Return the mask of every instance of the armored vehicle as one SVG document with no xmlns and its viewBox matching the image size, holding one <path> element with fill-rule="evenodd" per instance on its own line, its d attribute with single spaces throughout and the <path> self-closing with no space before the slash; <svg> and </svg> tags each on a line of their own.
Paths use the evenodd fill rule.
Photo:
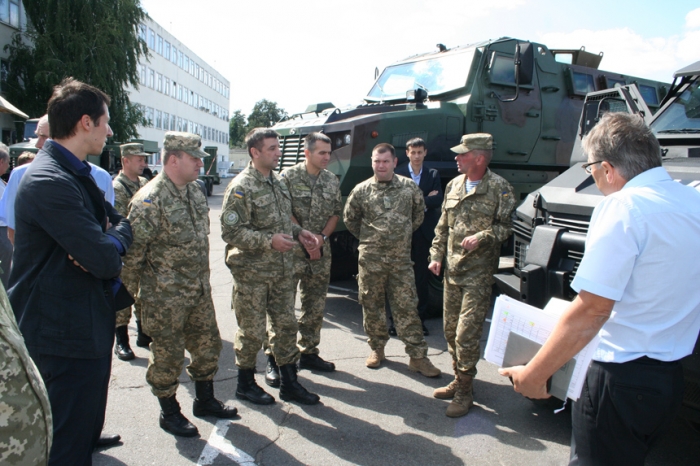
<svg viewBox="0 0 700 466">
<path fill-rule="evenodd" d="M 199 179 L 204 183 L 207 196 L 211 196 L 213 191 L 213 184 L 220 184 L 220 177 L 217 170 L 217 156 L 218 148 L 215 146 L 206 146 L 203 150 L 209 155 L 203 159 L 203 169 L 204 173 L 199 175 Z"/>
<path fill-rule="evenodd" d="M 439 169 L 444 184 L 458 174 L 451 147 L 458 144 L 462 135 L 475 132 L 490 132 L 494 137 L 494 152 L 491 168 L 512 183 L 520 199 L 553 179 L 568 168 L 584 97 L 588 92 L 636 82 L 650 109 L 656 109 L 668 90 L 668 84 L 599 70 L 602 54 L 593 54 L 583 50 L 551 50 L 544 45 L 507 38 L 448 49 L 439 43 L 437 51 L 409 57 L 388 67 L 378 76 L 363 102 L 355 107 L 340 109 L 329 103 L 312 105 L 304 113 L 292 116 L 272 127 L 281 134 L 282 156 L 279 169 L 284 169 L 303 159 L 303 139 L 309 132 L 322 131 L 332 139 L 332 155 L 329 169 L 339 177 L 342 194 L 346 197 L 356 184 L 372 176 L 371 151 L 376 144 L 386 142 L 395 145 L 400 163 L 406 163 L 405 144 L 410 138 L 421 137 L 426 141 L 428 154 L 424 163 L 427 167 Z M 351 271 L 354 266 L 355 239 L 341 225 L 331 239 L 334 261 L 334 277 L 339 270 Z"/>
<path fill-rule="evenodd" d="M 602 114 L 609 111 L 622 111 L 639 114 L 647 121 L 662 147 L 663 165 L 675 181 L 700 189 L 700 61 L 674 73 L 674 83 L 657 113 L 652 116 L 636 86 L 628 85 L 605 91 L 591 93 L 586 99 L 580 121 L 576 146 L 572 155 L 572 167 L 554 180 L 528 196 L 515 212 L 514 227 L 514 268 L 512 272 L 496 274 L 496 280 L 500 291 L 516 299 L 541 308 L 553 297 L 570 300 L 577 296 L 570 286 L 584 252 L 586 235 L 593 209 L 604 198 L 592 179 L 580 166 L 587 160 L 580 149 L 580 140 L 596 123 Z M 686 388 L 683 405 L 684 415 L 700 426 L 700 348 L 697 343 L 694 353 L 684 360 Z"/>
</svg>

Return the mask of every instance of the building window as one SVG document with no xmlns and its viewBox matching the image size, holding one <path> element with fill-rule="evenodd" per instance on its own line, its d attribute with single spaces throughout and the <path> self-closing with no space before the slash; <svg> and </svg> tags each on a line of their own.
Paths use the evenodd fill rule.
<svg viewBox="0 0 700 466">
<path fill-rule="evenodd" d="M 139 66 L 139 81 L 141 85 L 147 85 L 147 77 L 146 66 L 142 64 L 140 65 Z"/>
<path fill-rule="evenodd" d="M 180 85 L 178 87 L 178 95 L 177 100 L 182 101 L 183 101 L 183 87 L 184 86 Z"/>
<path fill-rule="evenodd" d="M 183 60 L 184 55 L 182 51 L 179 51 L 178 54 L 178 66 L 181 68 L 183 68 L 184 58 Z"/>
<path fill-rule="evenodd" d="M 183 130 L 183 122 L 181 117 L 177 117 L 177 131 L 182 132 Z"/>
<path fill-rule="evenodd" d="M 171 115 L 170 125 L 170 129 L 173 131 L 177 130 L 176 129 L 176 117 L 175 115 Z"/>
<path fill-rule="evenodd" d="M 171 97 L 177 99 L 177 85 L 173 80 L 172 89 Z"/>
<path fill-rule="evenodd" d="M 164 93 L 169 96 L 171 92 L 170 89 L 170 79 L 166 77 L 165 79 L 164 88 Z"/>
<path fill-rule="evenodd" d="M 163 55 L 163 40 L 162 36 L 158 35 L 157 34 L 156 47 L 156 52 L 161 55 Z"/>
<path fill-rule="evenodd" d="M 189 57 L 185 55 L 184 57 L 183 68 L 184 70 L 188 72 L 189 68 Z"/>
<path fill-rule="evenodd" d="M 170 51 L 171 47 L 169 42 L 168 41 L 164 41 L 163 55 L 165 59 L 169 61 L 170 59 Z"/>
<path fill-rule="evenodd" d="M 138 29 L 139 38 L 143 40 L 145 43 L 147 40 L 147 28 L 145 24 L 139 24 Z"/>
<path fill-rule="evenodd" d="M 170 58 L 172 63 L 176 65 L 177 65 L 178 57 L 178 51 L 176 47 L 174 46 L 173 45 L 172 50 L 171 56 Z"/>
<path fill-rule="evenodd" d="M 155 128 L 157 129 L 161 129 L 162 125 L 162 113 L 160 110 L 156 110 L 155 113 Z"/>
<path fill-rule="evenodd" d="M 189 73 L 194 76 L 195 74 L 195 64 L 193 60 L 191 58 L 190 63 Z"/>
<path fill-rule="evenodd" d="M 149 78 L 148 85 L 150 88 L 154 88 L 155 86 L 155 72 L 153 69 L 149 69 Z"/>
<path fill-rule="evenodd" d="M 151 50 L 155 50 L 155 33 L 150 27 L 148 30 L 148 46 Z"/>
<path fill-rule="evenodd" d="M 152 127 L 154 123 L 154 109 L 151 107 L 147 107 L 146 110 L 146 117 L 148 124 L 146 125 Z"/>
<path fill-rule="evenodd" d="M 157 89 L 159 92 L 163 92 L 163 75 L 159 73 L 157 73 L 157 81 L 156 79 L 157 85 Z"/>
</svg>

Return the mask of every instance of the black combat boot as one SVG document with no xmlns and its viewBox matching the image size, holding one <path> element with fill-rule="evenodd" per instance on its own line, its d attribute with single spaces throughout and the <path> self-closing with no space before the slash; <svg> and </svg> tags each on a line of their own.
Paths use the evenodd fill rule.
<svg viewBox="0 0 700 466">
<path fill-rule="evenodd" d="M 150 343 L 152 342 L 152 338 L 143 332 L 140 320 L 136 320 L 137 330 L 137 336 L 136 345 L 145 348 L 149 348 Z"/>
<path fill-rule="evenodd" d="M 275 388 L 279 388 L 280 384 L 280 380 L 279 369 L 276 363 L 275 359 L 273 355 L 268 355 L 268 361 L 266 370 L 265 383 L 269 386 Z"/>
<path fill-rule="evenodd" d="M 325 372 L 331 372 L 335 371 L 335 367 L 334 363 L 323 360 L 318 354 L 301 354 L 299 364 L 299 369 L 315 370 Z"/>
<path fill-rule="evenodd" d="M 228 407 L 214 397 L 213 380 L 207 381 L 195 381 L 195 385 L 196 397 L 193 403 L 193 414 L 198 417 L 211 416 L 219 418 L 232 418 L 236 416 L 238 410 L 234 407 Z"/>
<path fill-rule="evenodd" d="M 302 404 L 311 405 L 318 403 L 320 399 L 318 395 L 310 393 L 302 386 L 297 382 L 297 369 L 296 364 L 287 364 L 279 367 L 281 377 L 280 396 L 281 399 L 287 401 L 297 401 Z"/>
<path fill-rule="evenodd" d="M 236 393 L 237 398 L 250 401 L 256 404 L 265 405 L 274 403 L 275 399 L 261 388 L 257 384 L 254 377 L 254 369 L 238 369 L 238 383 Z"/>
<path fill-rule="evenodd" d="M 115 332 L 116 338 L 116 342 L 114 352 L 118 359 L 126 361 L 133 360 L 135 356 L 129 344 L 129 339 L 127 326 L 120 326 L 116 328 Z"/>
<path fill-rule="evenodd" d="M 166 431 L 176 436 L 191 437 L 199 435 L 198 429 L 192 424 L 182 415 L 179 404 L 176 399 L 176 395 L 165 398 L 158 398 L 161 408 L 161 412 L 159 420 L 160 427 Z"/>
</svg>

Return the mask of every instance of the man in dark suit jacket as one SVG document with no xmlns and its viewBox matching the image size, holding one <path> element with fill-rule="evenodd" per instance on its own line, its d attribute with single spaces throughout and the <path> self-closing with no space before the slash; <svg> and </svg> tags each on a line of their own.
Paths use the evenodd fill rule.
<svg viewBox="0 0 700 466">
<path fill-rule="evenodd" d="M 411 178 L 416 182 L 423 193 L 426 209 L 423 223 L 413 234 L 412 241 L 411 258 L 414 263 L 414 270 L 417 292 L 419 301 L 418 306 L 418 311 L 421 321 L 424 322 L 427 312 L 429 287 L 428 278 L 429 250 L 435 235 L 434 230 L 440 217 L 440 211 L 443 200 L 443 193 L 440 176 L 437 170 L 425 168 L 423 162 L 427 153 L 425 142 L 420 138 L 413 138 L 406 143 L 406 150 L 409 160 L 408 164 L 400 166 L 395 170 L 396 174 Z M 424 336 L 429 334 L 427 328 L 423 325 Z M 395 329 L 392 334 L 393 322 L 390 327 L 390 333 L 395 336 Z"/>
<path fill-rule="evenodd" d="M 118 278 L 122 264 L 121 257 L 132 242 L 132 233 L 128 220 L 119 215 L 104 197 L 91 175 L 86 159 L 88 154 L 101 154 L 107 137 L 113 135 L 109 125 L 108 96 L 96 88 L 68 78 L 55 88 L 48 105 L 51 137 L 39 152 L 20 182 L 15 203 L 16 225 L 14 263 L 11 271 L 9 296 L 28 349 L 44 380 L 48 393 L 54 420 L 53 443 L 50 454 L 49 465 L 90 465 L 92 452 L 100 435 L 104 419 L 110 373 L 116 310 L 125 307 L 124 296 L 129 297 Z"/>
</svg>

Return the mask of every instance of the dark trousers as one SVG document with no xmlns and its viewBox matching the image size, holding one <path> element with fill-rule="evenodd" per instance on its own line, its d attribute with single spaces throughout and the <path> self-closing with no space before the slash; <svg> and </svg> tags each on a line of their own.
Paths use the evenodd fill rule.
<svg viewBox="0 0 700 466">
<path fill-rule="evenodd" d="M 663 362 L 644 357 L 624 364 L 591 362 L 581 396 L 573 405 L 572 418 L 572 433 L 570 465 L 593 465 L 597 466 L 612 465 L 642 465 L 650 447 L 662 434 L 666 432 L 677 415 L 681 405 L 684 390 L 683 371 L 680 362 Z"/>
<path fill-rule="evenodd" d="M 59 357 L 47 355 L 39 355 L 35 360 L 47 388 L 53 416 L 53 442 L 49 458 L 49 466 L 88 466 L 92 464 L 92 452 L 103 428 L 112 358 L 111 354 L 100 359 L 79 359 Z"/>
<path fill-rule="evenodd" d="M 427 315 L 429 288 L 429 274 L 432 273 L 428 270 L 431 242 L 427 240 L 419 227 L 419 229 L 413 233 L 411 249 L 411 259 L 414 263 L 414 270 L 416 287 L 418 298 L 418 312 L 421 322 L 425 320 Z"/>
</svg>

